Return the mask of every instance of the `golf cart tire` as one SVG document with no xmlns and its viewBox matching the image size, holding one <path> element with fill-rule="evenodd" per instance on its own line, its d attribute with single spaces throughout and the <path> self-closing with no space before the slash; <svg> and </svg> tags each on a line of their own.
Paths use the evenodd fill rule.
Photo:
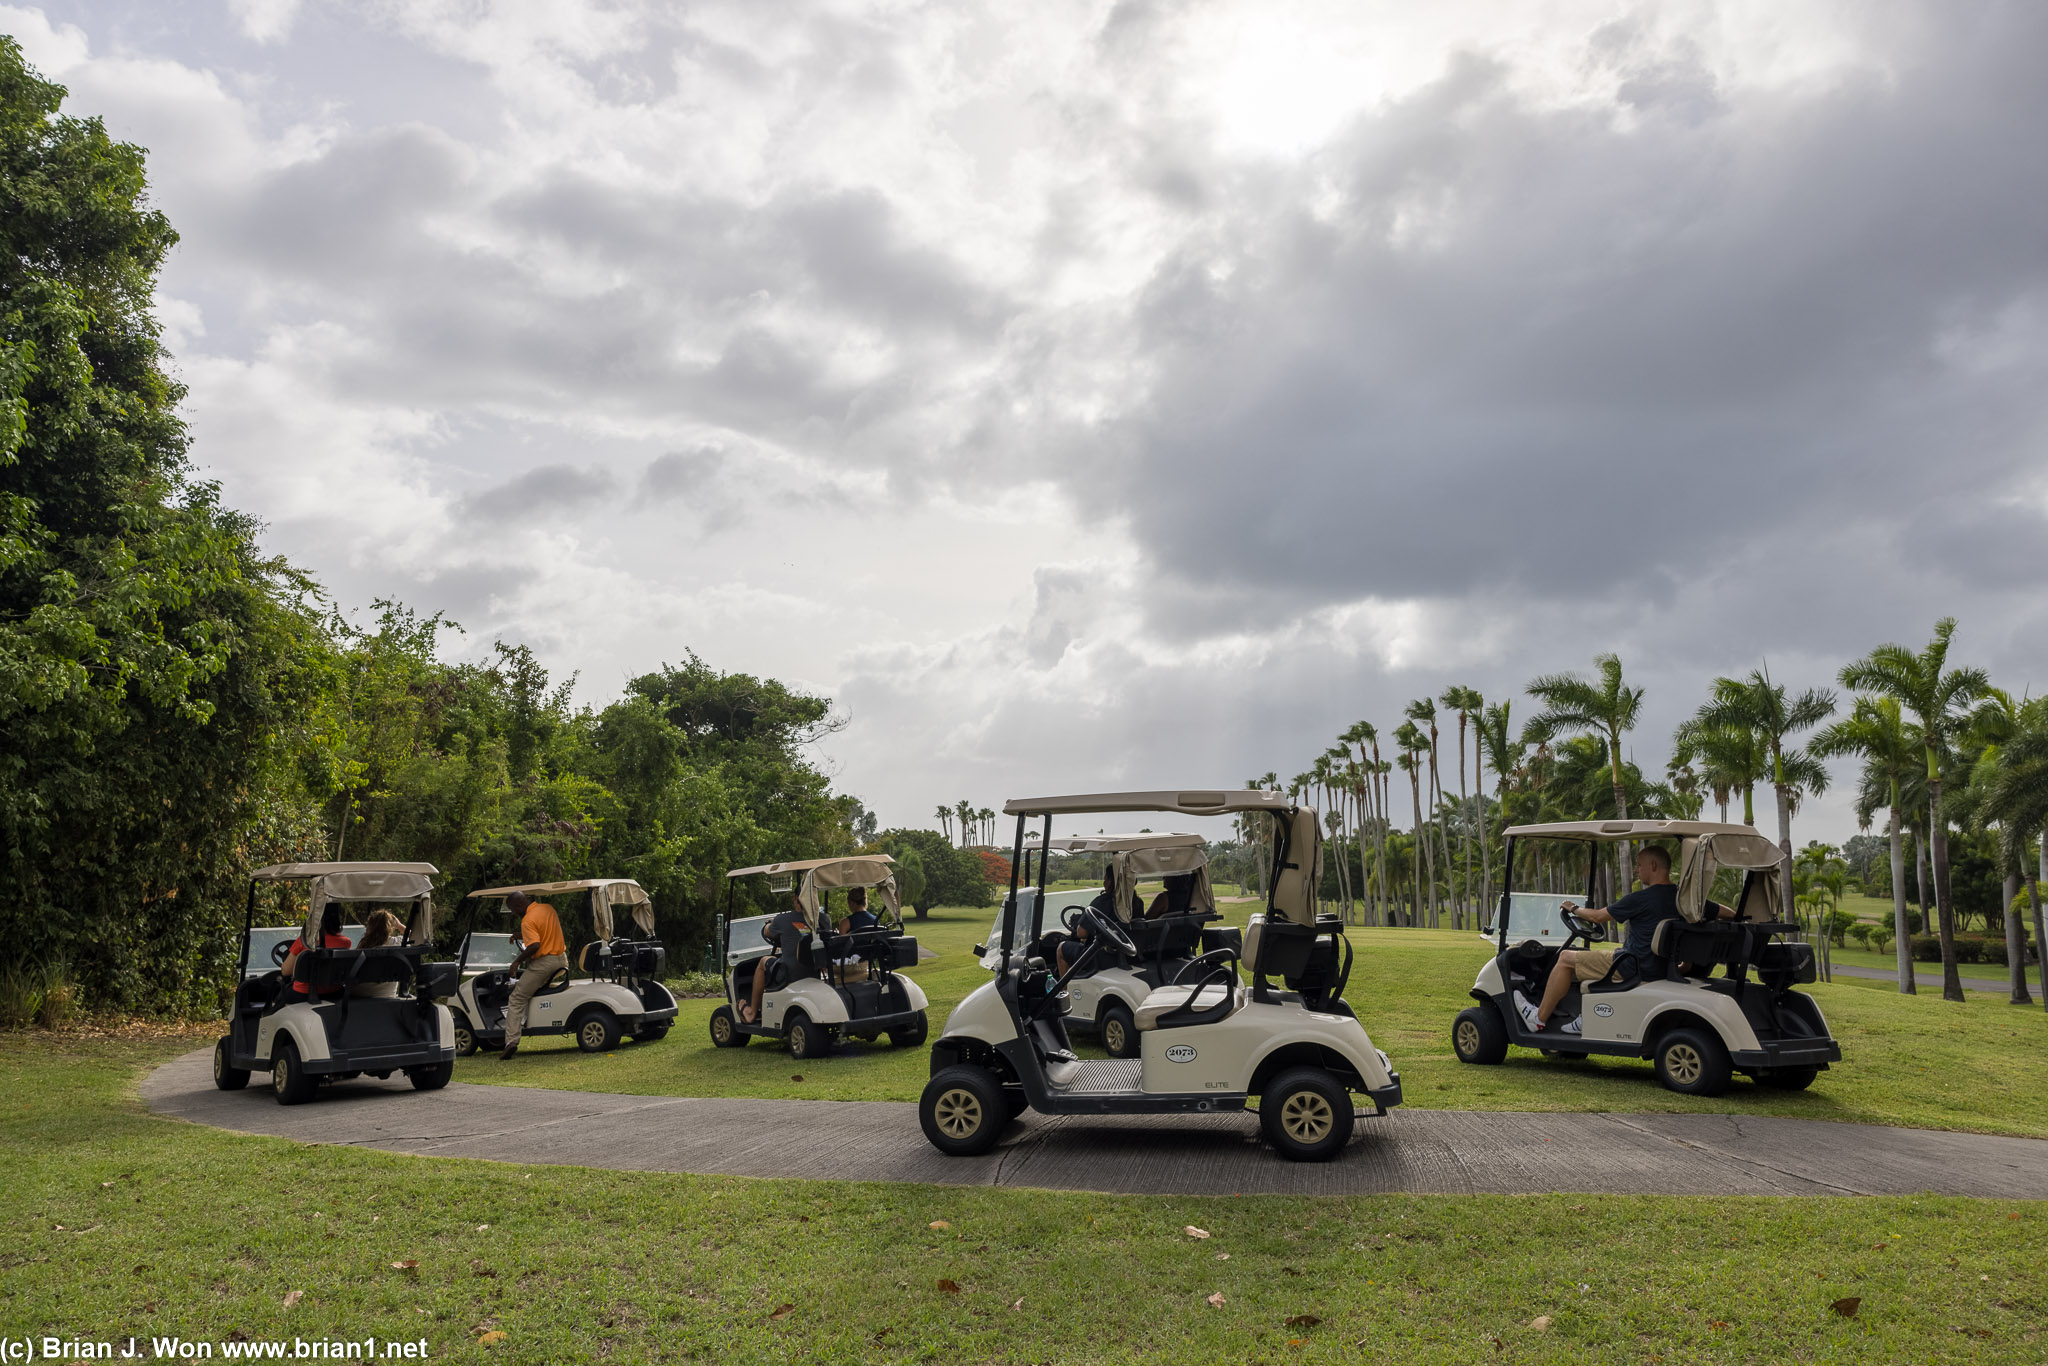
<svg viewBox="0 0 2048 1366">
<path fill-rule="evenodd" d="M 810 1060 L 824 1057 L 831 1043 L 827 1031 L 802 1012 L 793 1012 L 785 1029 L 785 1036 L 790 1054 L 795 1060 Z"/>
<path fill-rule="evenodd" d="M 1810 1087 L 1819 1074 L 1819 1067 L 1810 1064 L 1759 1069 L 1752 1075 L 1756 1083 L 1767 1088 L 1788 1091 L 1800 1091 Z"/>
<path fill-rule="evenodd" d="M 927 1013 L 919 1010 L 914 1024 L 903 1026 L 889 1031 L 890 1046 L 897 1048 L 909 1048 L 918 1046 L 924 1043 L 928 1037 L 929 1027 Z"/>
<path fill-rule="evenodd" d="M 1336 1156 L 1350 1140 L 1354 1124 L 1354 1107 L 1349 1093 L 1335 1077 L 1320 1067 L 1297 1067 L 1284 1071 L 1267 1084 L 1259 1100 L 1261 1127 L 1267 1141 L 1281 1156 L 1294 1161 L 1326 1161 Z"/>
<path fill-rule="evenodd" d="M 710 1018 L 709 1033 L 715 1048 L 744 1048 L 752 1036 L 741 1031 L 730 1006 L 722 1005 L 715 1009 Z"/>
<path fill-rule="evenodd" d="M 276 1045 L 272 1066 L 272 1088 L 276 1101 L 282 1105 L 296 1105 L 312 1100 L 317 1088 L 317 1080 L 305 1071 L 296 1045 L 288 1038 L 281 1038 Z"/>
<path fill-rule="evenodd" d="M 479 1048 L 475 1032 L 466 1015 L 458 1011 L 453 1013 L 453 1028 L 455 1053 L 459 1057 L 473 1056 Z"/>
<path fill-rule="evenodd" d="M 929 1142 L 948 1156 L 976 1156 L 993 1148 L 1014 1117 L 1002 1083 L 991 1071 L 973 1064 L 945 1068 L 931 1078 L 921 1095 L 919 1106 L 920 1124 Z"/>
<path fill-rule="evenodd" d="M 235 1091 L 245 1088 L 250 1078 L 249 1070 L 234 1067 L 230 1060 L 230 1041 L 226 1036 L 217 1042 L 213 1059 L 213 1077 L 217 1089 L 224 1091 Z"/>
<path fill-rule="evenodd" d="M 1508 1035 L 1497 1011 L 1490 1006 L 1473 1006 L 1465 1009 L 1456 1016 L 1453 1026 L 1454 1052 L 1461 1063 L 1480 1065 L 1497 1065 L 1505 1060 L 1508 1047 Z"/>
<path fill-rule="evenodd" d="M 1718 1096 L 1727 1090 L 1732 1074 L 1732 1061 L 1720 1039 L 1708 1031 L 1692 1028 L 1677 1028 L 1659 1038 L 1654 1054 L 1656 1076 L 1666 1088 L 1680 1094 L 1699 1096 Z"/>
<path fill-rule="evenodd" d="M 434 1091 L 444 1088 L 452 1078 L 454 1064 L 451 1060 L 428 1066 L 408 1069 L 406 1074 L 415 1090 L 423 1092 Z"/>
<path fill-rule="evenodd" d="M 574 1025 L 578 1048 L 585 1053 L 609 1052 L 617 1046 L 621 1032 L 618 1019 L 610 1010 L 598 1007 L 587 1011 Z"/>
<path fill-rule="evenodd" d="M 1120 1000 L 1112 999 L 1104 1004 L 1098 1019 L 1098 1035 L 1104 1049 L 1111 1058 L 1126 1059 L 1138 1056 L 1141 1049 L 1141 1043 L 1132 1013 Z"/>
</svg>

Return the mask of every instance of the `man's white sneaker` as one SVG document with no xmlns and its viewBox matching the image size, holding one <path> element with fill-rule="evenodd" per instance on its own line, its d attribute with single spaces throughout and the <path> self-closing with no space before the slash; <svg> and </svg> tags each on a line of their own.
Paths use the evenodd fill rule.
<svg viewBox="0 0 2048 1366">
<path fill-rule="evenodd" d="M 1574 1017 L 1561 1026 L 1559 1032 L 1566 1035 L 1578 1036 L 1582 1034 L 1582 1020 L 1578 1017 Z"/>
<path fill-rule="evenodd" d="M 1538 1008 L 1518 991 L 1512 994 L 1514 1002 L 1527 1028 L 1533 1031 L 1541 1031 L 1545 1027 L 1539 1016 Z"/>
</svg>

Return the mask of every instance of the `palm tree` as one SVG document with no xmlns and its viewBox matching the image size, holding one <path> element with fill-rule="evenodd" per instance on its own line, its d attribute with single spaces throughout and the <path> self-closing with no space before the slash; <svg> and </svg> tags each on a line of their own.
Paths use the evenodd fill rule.
<svg viewBox="0 0 2048 1366">
<path fill-rule="evenodd" d="M 982 842 L 991 845 L 995 844 L 995 824 L 997 812 L 990 808 L 981 808 L 977 814 L 982 831 Z"/>
<path fill-rule="evenodd" d="M 1599 680 L 1591 681 L 1571 673 L 1546 674 L 1531 681 L 1526 690 L 1545 706 L 1532 723 L 1550 734 L 1586 732 L 1606 737 L 1617 819 L 1626 819 L 1628 815 L 1620 737 L 1637 723 L 1644 691 L 1625 687 L 1621 660 L 1615 653 L 1603 653 L 1594 658 Z M 1632 853 L 1629 841 L 1617 842 L 1617 895 L 1629 890 Z"/>
<path fill-rule="evenodd" d="M 1905 720 L 1898 700 L 1890 697 L 1857 697 L 1851 715 L 1817 733 L 1809 749 L 1818 758 L 1858 755 L 1864 759 L 1864 792 L 1883 791 L 1889 813 L 1888 834 L 1899 991 L 1903 994 L 1917 994 L 1907 910 L 1902 828 L 1904 823 L 1903 788 L 1916 766 L 1918 738 Z"/>
<path fill-rule="evenodd" d="M 1771 778 L 1776 796 L 1781 863 L 1781 909 L 1785 920 L 1793 919 L 1791 820 L 1798 793 L 1822 793 L 1828 785 L 1828 771 L 1815 760 L 1787 744 L 1788 736 L 1817 724 L 1835 712 L 1835 696 L 1825 689 L 1811 689 L 1789 700 L 1783 685 L 1771 683 L 1766 670 L 1758 669 L 1744 679 L 1716 678 L 1709 701 L 1696 713 L 1695 722 L 1708 730 L 1746 730 L 1769 750 Z"/>
<path fill-rule="evenodd" d="M 2037 954 L 2041 967 L 2041 999 L 2048 1009 L 2048 927 L 2044 927 L 2040 882 L 2048 879 L 2048 704 L 2037 698 L 2020 708 L 2013 733 L 1999 747 L 1983 784 L 1979 806 L 1983 818 L 1999 824 L 2002 860 L 2007 866 L 2026 866 L 2026 846 L 2029 836 L 2039 832 L 2038 862 L 2025 872 Z"/>
<path fill-rule="evenodd" d="M 2018 701 L 2001 689 L 1992 688 L 1971 715 L 1967 732 L 1971 743 L 1978 751 L 1966 792 L 1968 809 L 1957 813 L 1980 831 L 1995 823 L 2003 829 L 2002 813 L 1989 809 L 1983 799 L 1999 770 L 2004 748 L 2029 724 L 2030 715 L 2042 710 L 2042 700 Z M 2025 937 L 2022 918 L 2015 908 L 2020 882 L 2025 877 L 2026 845 L 2033 826 L 2023 823 L 2018 843 L 2000 839 L 2000 860 L 2006 881 L 2003 889 L 2004 921 L 2011 1004 L 2031 1004 L 2024 967 Z"/>
<path fill-rule="evenodd" d="M 1698 765 L 1702 780 L 1713 789 L 1722 822 L 1727 823 L 1729 798 L 1738 789 L 1743 797 L 1743 824 L 1755 825 L 1753 791 L 1755 783 L 1763 777 L 1768 754 L 1755 732 L 1745 727 L 1709 727 L 1693 719 L 1681 723 L 1674 736 L 1674 763 Z"/>
<path fill-rule="evenodd" d="M 972 822 L 975 808 L 968 801 L 961 799 L 954 805 L 952 813 L 958 823 L 959 837 L 958 845 L 965 847 L 973 841 Z"/>
<path fill-rule="evenodd" d="M 1400 748 L 1395 763 L 1410 776 L 1414 818 L 1414 899 L 1411 909 L 1409 923 L 1412 928 L 1421 923 L 1423 908 L 1424 867 L 1428 851 L 1427 841 L 1424 833 L 1420 779 L 1421 769 L 1420 754 L 1428 744 L 1411 721 L 1397 729 L 1395 738 Z M 1435 902 L 1433 874 L 1429 876 L 1430 892 L 1430 924 L 1435 926 Z"/>
<path fill-rule="evenodd" d="M 1388 901 L 1386 832 L 1387 828 L 1387 813 L 1381 799 L 1381 783 L 1386 770 L 1380 761 L 1378 732 L 1371 723 L 1361 720 L 1346 730 L 1342 738 L 1359 749 L 1361 768 L 1371 794 L 1368 819 L 1372 824 L 1376 857 L 1374 877 L 1376 903 L 1383 905 Z M 1370 745 L 1370 759 L 1366 754 Z"/>
<path fill-rule="evenodd" d="M 1476 690 L 1462 686 L 1451 686 L 1442 693 L 1440 699 L 1445 706 L 1455 710 L 1458 717 L 1458 755 L 1459 759 L 1461 859 L 1464 887 L 1462 902 L 1469 904 L 1472 900 L 1471 815 L 1469 807 L 1470 798 L 1466 783 L 1466 735 L 1469 722 L 1484 706 L 1484 699 Z"/>
<path fill-rule="evenodd" d="M 1419 726 L 1427 725 L 1427 750 L 1429 758 L 1428 804 L 1432 817 L 1430 832 L 1437 845 L 1432 851 L 1432 867 L 1435 867 L 1436 852 L 1441 852 L 1444 899 L 1450 902 L 1455 925 L 1458 915 L 1458 905 L 1448 845 L 1448 831 L 1443 806 L 1439 759 L 1439 733 L 1436 705 L 1433 699 L 1427 697 L 1409 702 L 1404 714 Z M 1435 889 L 1433 883 L 1431 900 L 1435 904 Z M 1432 914 L 1432 928 L 1437 918 Z"/>
<path fill-rule="evenodd" d="M 1942 779 L 1939 765 L 1964 709 L 1986 694 L 1991 684 L 1983 669 L 1946 669 L 1946 662 L 1956 624 L 1952 617 L 1937 621 L 1931 642 L 1919 652 L 1890 642 L 1842 668 L 1839 677 L 1843 687 L 1893 698 L 1916 720 L 1922 743 L 1928 792 L 1929 844 L 1943 966 L 1944 1000 L 1965 1002 L 1956 963 L 1954 947 L 1954 908 L 1948 865 L 1946 819 L 1941 809 Z"/>
<path fill-rule="evenodd" d="M 1509 783 L 1521 769 L 1526 746 L 1511 730 L 1511 702 L 1503 701 L 1485 707 L 1481 713 L 1476 728 L 1477 747 L 1483 762 L 1490 764 L 1496 775 L 1497 798 L 1496 807 L 1501 822 L 1503 843 L 1507 820 Z M 1490 849 L 1489 831 L 1482 827 L 1481 835 L 1482 849 Z M 1488 899 L 1492 901 L 1489 857 L 1486 888 Z"/>
<path fill-rule="evenodd" d="M 950 844 L 952 841 L 952 822 L 953 810 L 942 804 L 935 808 L 935 814 L 941 825 L 942 832 Z"/>
</svg>

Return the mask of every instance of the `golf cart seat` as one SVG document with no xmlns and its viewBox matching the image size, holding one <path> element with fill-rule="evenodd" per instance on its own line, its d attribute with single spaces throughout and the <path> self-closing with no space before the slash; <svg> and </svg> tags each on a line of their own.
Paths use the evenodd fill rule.
<svg viewBox="0 0 2048 1366">
<path fill-rule="evenodd" d="M 1219 983 L 1163 986 L 1150 992 L 1134 1014 L 1135 1027 L 1140 1031 L 1164 1027 L 1171 1028 L 1207 1023 L 1226 1018 L 1244 1005 L 1247 994 L 1242 986 Z"/>
<path fill-rule="evenodd" d="M 1746 964 L 1750 957 L 1751 927 L 1739 922 L 1708 921 L 1694 924 L 1681 920 L 1671 920 L 1658 925 L 1652 936 L 1652 952 L 1667 963 L 1667 977 L 1680 981 L 1686 974 L 1680 971 L 1679 964 L 1687 964 L 1693 976 L 1710 976 L 1715 966 Z"/>
</svg>

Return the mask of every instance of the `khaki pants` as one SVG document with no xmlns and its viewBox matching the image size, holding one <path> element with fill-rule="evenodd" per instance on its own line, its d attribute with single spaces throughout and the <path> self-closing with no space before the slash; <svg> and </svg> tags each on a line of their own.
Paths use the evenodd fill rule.
<svg viewBox="0 0 2048 1366">
<path fill-rule="evenodd" d="M 505 1043 L 507 1047 L 517 1043 L 525 1026 L 527 1013 L 531 1000 L 567 963 L 564 955 L 549 955 L 533 959 L 512 989 L 506 1011 Z"/>
</svg>

